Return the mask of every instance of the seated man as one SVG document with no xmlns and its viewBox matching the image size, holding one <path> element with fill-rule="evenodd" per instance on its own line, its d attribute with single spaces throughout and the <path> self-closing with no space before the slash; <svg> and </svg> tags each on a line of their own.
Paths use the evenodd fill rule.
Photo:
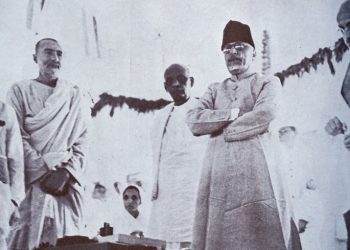
<svg viewBox="0 0 350 250">
<path fill-rule="evenodd" d="M 104 183 L 96 182 L 92 185 L 94 186 L 88 185 L 86 186 L 84 204 L 84 221 L 85 225 L 82 234 L 89 237 L 93 237 L 98 235 L 99 228 L 105 224 L 103 223 L 110 223 L 111 221 L 114 210 L 110 209 L 113 204 L 110 203 L 110 200 L 107 194 L 109 190 L 106 187 Z"/>
<path fill-rule="evenodd" d="M 9 229 L 10 215 L 13 219 L 18 213 L 18 206 L 20 202 L 24 197 L 24 176 L 23 149 L 21 136 L 15 113 L 11 107 L 1 102 L 0 103 L 0 202 L 1 211 L 0 214 L 0 249 L 7 249 L 6 243 L 6 239 Z"/>
</svg>

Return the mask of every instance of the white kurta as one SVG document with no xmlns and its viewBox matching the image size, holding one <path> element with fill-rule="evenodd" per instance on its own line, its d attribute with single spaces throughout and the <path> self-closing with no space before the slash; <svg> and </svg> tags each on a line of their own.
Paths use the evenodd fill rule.
<svg viewBox="0 0 350 250">
<path fill-rule="evenodd" d="M 161 110 L 155 122 L 155 126 L 153 130 L 154 135 L 161 132 L 160 140 L 156 140 L 160 137 L 153 136 L 153 152 L 160 152 L 154 156 L 155 160 L 155 167 L 159 169 L 158 176 L 154 181 L 158 183 L 159 190 L 157 200 L 153 201 L 151 213 L 149 235 L 153 237 L 172 242 L 188 242 L 192 241 L 192 229 L 194 217 L 196 195 L 198 183 L 198 178 L 206 144 L 207 137 L 196 137 L 192 135 L 185 122 L 185 117 L 188 109 L 196 103 L 197 99 L 192 99 L 180 106 L 175 106 L 171 104 Z"/>
<path fill-rule="evenodd" d="M 86 165 L 87 143 L 87 130 L 89 118 L 89 106 L 85 103 L 81 90 L 76 86 L 70 84 L 63 80 L 58 80 L 56 88 L 48 87 L 34 80 L 26 80 L 13 85 L 8 94 L 8 102 L 15 109 L 21 130 L 23 143 L 25 162 L 25 173 L 26 197 L 20 207 L 21 219 L 18 225 L 10 232 L 10 247 L 17 249 L 32 249 L 38 246 L 42 242 L 49 242 L 53 245 L 58 237 L 79 234 L 82 218 L 82 175 Z M 50 169 L 54 169 L 62 163 L 66 163 L 65 167 L 73 177 L 69 182 L 68 194 L 61 196 L 53 196 L 43 192 L 39 186 L 40 180 Z"/>
<path fill-rule="evenodd" d="M 296 140 L 294 147 L 289 147 L 282 143 L 282 158 L 287 171 L 287 179 L 290 192 L 290 197 L 293 205 L 296 224 L 301 219 L 308 221 L 305 232 L 301 233 L 300 237 L 303 249 L 312 250 L 322 249 L 322 245 L 324 242 L 320 241 L 322 229 L 324 230 L 323 223 L 324 225 L 324 206 L 322 203 L 322 197 L 320 193 L 320 181 L 314 170 L 314 158 L 309 143 L 298 137 L 304 137 L 306 136 L 298 134 Z"/>
</svg>

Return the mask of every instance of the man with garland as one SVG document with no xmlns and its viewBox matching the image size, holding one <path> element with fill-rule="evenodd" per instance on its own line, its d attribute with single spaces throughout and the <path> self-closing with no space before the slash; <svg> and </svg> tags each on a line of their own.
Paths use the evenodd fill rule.
<svg viewBox="0 0 350 250">
<path fill-rule="evenodd" d="M 167 241 L 167 249 L 178 249 L 189 246 L 192 240 L 192 228 L 193 224 L 198 177 L 205 145 L 206 138 L 198 137 L 193 136 L 186 125 L 185 120 L 186 112 L 198 101 L 190 96 L 194 81 L 187 66 L 179 64 L 172 64 L 165 70 L 164 77 L 164 87 L 174 101 L 158 112 L 151 133 L 153 156 L 154 173 L 152 197 L 152 205 L 149 230 L 149 236 Z"/>
<path fill-rule="evenodd" d="M 61 67 L 61 62 L 63 54 L 62 49 L 57 40 L 50 38 L 44 38 L 37 42 L 33 59 L 39 68 L 39 73 L 37 78 L 14 83 L 8 93 L 8 102 L 15 110 L 21 131 L 24 151 L 25 179 L 26 196 L 20 207 L 21 219 L 9 234 L 9 249 L 32 249 L 37 247 L 42 243 L 48 243 L 54 245 L 59 237 L 79 234 L 82 220 L 82 175 L 86 165 L 87 143 L 87 130 L 89 118 L 89 108 L 84 101 L 82 92 L 78 87 L 58 78 Z"/>
</svg>

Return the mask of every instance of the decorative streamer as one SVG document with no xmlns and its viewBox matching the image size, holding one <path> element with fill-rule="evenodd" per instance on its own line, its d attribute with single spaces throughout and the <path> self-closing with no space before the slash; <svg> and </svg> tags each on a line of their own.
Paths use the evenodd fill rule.
<svg viewBox="0 0 350 250">
<path fill-rule="evenodd" d="M 299 64 L 292 65 L 285 70 L 275 73 L 276 76 L 280 78 L 282 85 L 284 84 L 286 78 L 293 75 L 298 75 L 296 76 L 301 77 L 305 72 L 310 73 L 311 66 L 315 70 L 317 70 L 318 65 L 323 64 L 327 61 L 331 74 L 334 75 L 335 73 L 335 69 L 332 60 L 334 56 L 337 63 L 342 60 L 344 54 L 348 49 L 348 48 L 341 37 L 335 44 L 333 49 L 327 47 L 319 49 L 317 53 L 313 54 L 310 58 L 305 57 Z"/>
<path fill-rule="evenodd" d="M 270 73 L 271 66 L 270 47 L 270 38 L 268 33 L 265 29 L 263 32 L 263 38 L 262 42 L 263 46 L 262 55 L 262 62 L 263 60 L 262 67 L 262 74 L 265 75 L 269 75 Z"/>
<path fill-rule="evenodd" d="M 101 56 L 99 44 L 98 30 L 97 26 L 97 22 L 95 16 L 93 16 L 93 22 L 94 30 L 96 45 L 97 54 L 98 58 L 101 58 Z"/>
<path fill-rule="evenodd" d="M 26 25 L 27 29 L 31 29 L 32 27 L 33 18 L 34 8 L 34 0 L 29 0 L 28 3 L 27 8 L 27 12 Z"/>
<path fill-rule="evenodd" d="M 120 96 L 113 96 L 106 93 L 100 94 L 100 100 L 96 102 L 92 110 L 91 114 L 94 118 L 100 110 L 107 105 L 111 107 L 110 116 L 113 116 L 115 108 L 122 108 L 125 104 L 131 109 L 136 111 L 139 113 L 147 113 L 152 111 L 159 110 L 171 102 L 163 99 L 153 100 L 148 100 L 130 97 Z"/>
<path fill-rule="evenodd" d="M 42 12 L 45 2 L 45 0 L 42 0 L 41 3 L 41 10 Z"/>
</svg>

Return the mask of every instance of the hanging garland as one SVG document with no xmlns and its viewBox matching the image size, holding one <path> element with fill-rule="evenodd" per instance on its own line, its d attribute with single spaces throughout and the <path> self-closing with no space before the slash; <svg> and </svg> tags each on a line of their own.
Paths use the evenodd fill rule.
<svg viewBox="0 0 350 250">
<path fill-rule="evenodd" d="M 309 73 L 311 68 L 317 71 L 317 66 L 324 63 L 326 61 L 330 69 L 332 75 L 336 74 L 334 66 L 332 62 L 333 54 L 337 63 L 342 60 L 344 54 L 348 49 L 348 48 L 341 37 L 335 44 L 333 51 L 331 48 L 327 47 L 317 50 L 319 51 L 310 57 L 311 58 L 306 57 L 299 63 L 291 66 L 284 70 L 280 72 L 275 73 L 275 76 L 279 77 L 282 84 L 283 85 L 286 78 L 293 75 L 298 75 L 296 76 L 301 77 L 305 72 Z"/>
<path fill-rule="evenodd" d="M 270 38 L 268 33 L 267 30 L 264 30 L 263 33 L 263 38 L 262 42 L 263 46 L 262 53 L 262 62 L 263 60 L 262 67 L 262 74 L 265 75 L 269 75 L 270 73 L 271 66 L 270 47 Z"/>
<path fill-rule="evenodd" d="M 279 77 L 282 85 L 284 84 L 286 78 L 293 75 L 300 77 L 306 72 L 309 73 L 311 68 L 317 70 L 318 65 L 327 62 L 331 72 L 331 74 L 335 75 L 335 70 L 334 66 L 332 62 L 333 57 L 335 57 L 335 61 L 338 62 L 342 61 L 343 55 L 348 49 L 348 48 L 341 37 L 335 44 L 333 49 L 327 47 L 317 50 L 319 51 L 310 57 L 311 58 L 306 57 L 299 63 L 291 66 L 284 70 L 280 72 L 275 73 L 275 76 Z M 91 113 L 94 118 L 99 111 L 107 105 L 111 106 L 110 116 L 114 116 L 114 110 L 119 107 L 122 108 L 126 104 L 129 108 L 138 112 L 139 113 L 147 113 L 152 111 L 159 110 L 171 102 L 163 99 L 153 100 L 148 100 L 130 97 L 120 96 L 113 96 L 106 93 L 100 94 L 100 99 L 94 106 Z"/>
<path fill-rule="evenodd" d="M 111 106 L 110 116 L 114 116 L 114 110 L 119 107 L 121 108 L 126 104 L 129 108 L 138 112 L 139 113 L 149 113 L 147 112 L 158 110 L 170 103 L 170 101 L 162 99 L 159 99 L 155 101 L 123 96 L 113 96 L 109 94 L 105 93 L 104 93 L 100 95 L 100 100 L 96 103 L 92 109 L 91 116 L 95 117 L 99 111 L 103 108 L 108 105 Z"/>
</svg>

